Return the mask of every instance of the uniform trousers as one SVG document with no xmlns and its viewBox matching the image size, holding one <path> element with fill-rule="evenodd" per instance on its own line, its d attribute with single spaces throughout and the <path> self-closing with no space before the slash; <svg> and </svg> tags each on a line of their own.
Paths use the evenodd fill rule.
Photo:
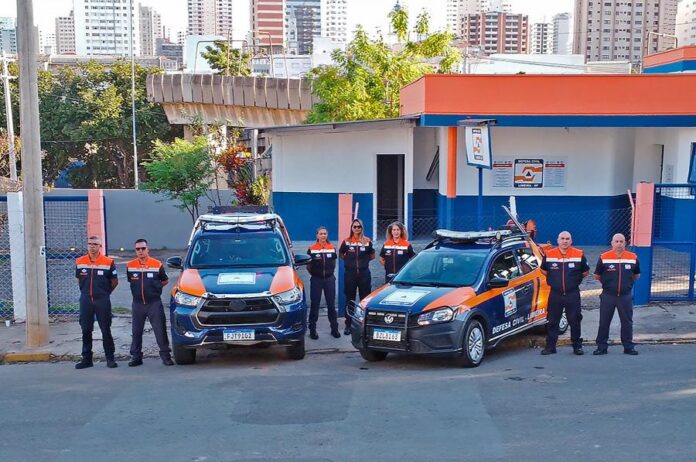
<svg viewBox="0 0 696 462">
<path fill-rule="evenodd" d="M 162 303 L 160 299 L 147 303 L 138 302 L 134 300 L 132 304 L 132 341 L 130 351 L 132 359 L 137 360 L 142 359 L 142 338 L 146 319 L 150 321 L 159 349 L 159 354 L 162 359 L 169 359 L 171 354 L 168 337 L 166 329 L 166 320 Z"/>
<path fill-rule="evenodd" d="M 346 270 L 344 274 L 344 291 L 346 307 L 350 302 L 355 300 L 356 294 L 359 294 L 359 300 L 361 300 L 369 295 L 371 291 L 371 274 L 369 270 L 357 272 Z M 350 328 L 351 324 L 351 320 L 348 314 L 348 309 L 346 309 L 345 322 L 346 327 Z"/>
<path fill-rule="evenodd" d="M 326 301 L 328 316 L 332 332 L 338 329 L 336 308 L 335 304 L 336 292 L 335 284 L 337 279 L 332 275 L 325 278 L 315 276 L 311 276 L 310 281 L 310 296 L 309 329 L 315 331 L 318 318 L 321 298 L 323 292 Z"/>
<path fill-rule="evenodd" d="M 559 334 L 559 325 L 564 309 L 571 333 L 571 341 L 574 348 L 581 347 L 583 340 L 581 337 L 581 322 L 582 318 L 581 309 L 581 298 L 579 289 L 565 294 L 552 290 L 550 291 L 548 303 L 548 320 L 546 346 L 549 350 L 555 348 Z"/>
<path fill-rule="evenodd" d="M 598 332 L 596 340 L 598 349 L 606 349 L 608 345 L 609 330 L 615 309 L 618 312 L 621 324 L 621 341 L 625 349 L 629 350 L 634 348 L 633 337 L 633 309 L 632 294 L 618 295 L 603 291 L 600 297 L 600 316 Z"/>
<path fill-rule="evenodd" d="M 92 351 L 94 320 L 96 318 L 102 334 L 104 352 L 107 359 L 114 359 L 115 347 L 113 338 L 110 330 L 112 319 L 110 296 L 98 297 L 93 299 L 88 295 L 82 294 L 80 298 L 80 310 L 79 321 L 82 332 L 82 357 L 87 360 L 92 360 Z"/>
</svg>

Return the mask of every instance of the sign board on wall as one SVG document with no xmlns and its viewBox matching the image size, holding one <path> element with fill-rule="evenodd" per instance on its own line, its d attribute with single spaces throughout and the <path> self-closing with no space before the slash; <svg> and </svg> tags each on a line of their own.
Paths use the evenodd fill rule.
<svg viewBox="0 0 696 462">
<path fill-rule="evenodd" d="M 525 158 L 523 159 L 497 159 L 492 164 L 492 187 L 497 188 L 520 188 L 524 189 L 555 188 L 565 188 L 566 184 L 567 170 L 567 160 L 562 158 L 549 159 L 531 158 Z"/>
<path fill-rule="evenodd" d="M 490 134 L 488 124 L 481 126 L 465 126 L 465 137 L 467 160 L 468 165 L 478 167 L 490 169 L 492 167 L 491 162 L 492 157 L 491 155 Z"/>
</svg>

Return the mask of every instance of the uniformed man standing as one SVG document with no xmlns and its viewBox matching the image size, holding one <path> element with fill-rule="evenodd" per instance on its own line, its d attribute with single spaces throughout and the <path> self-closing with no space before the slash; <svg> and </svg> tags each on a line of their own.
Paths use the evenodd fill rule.
<svg viewBox="0 0 696 462">
<path fill-rule="evenodd" d="M 589 274 L 589 266 L 582 250 L 572 247 L 572 235 L 565 230 L 558 234 L 558 247 L 551 249 L 545 254 L 540 267 L 551 289 L 549 296 L 547 317 L 548 321 L 546 345 L 540 354 L 547 355 L 556 353 L 556 345 L 559 334 L 559 325 L 564 309 L 571 331 L 571 338 L 574 354 L 583 355 L 581 332 L 581 299 L 579 287 L 584 277 Z"/>
<path fill-rule="evenodd" d="M 127 364 L 131 367 L 142 365 L 142 339 L 145 322 L 148 318 L 154 332 L 159 349 L 160 357 L 164 365 L 169 366 L 173 365 L 166 328 L 166 320 L 163 305 L 161 301 L 162 288 L 168 284 L 168 277 L 161 262 L 149 256 L 148 242 L 144 239 L 137 239 L 135 243 L 136 259 L 127 262 L 127 278 L 129 282 L 133 298 L 132 305 L 132 341 L 130 350 L 131 361 Z"/>
<path fill-rule="evenodd" d="M 116 368 L 114 341 L 110 330 L 112 318 L 110 295 L 118 284 L 116 267 L 113 260 L 101 254 L 101 239 L 97 236 L 90 236 L 88 240 L 88 254 L 76 259 L 76 275 L 80 291 L 80 315 L 79 320 L 82 332 L 82 360 L 75 365 L 76 370 L 93 367 L 92 338 L 95 315 L 102 334 L 104 351 L 107 361 L 107 367 Z"/>
<path fill-rule="evenodd" d="M 632 292 L 634 281 L 638 279 L 640 274 L 639 262 L 636 254 L 625 250 L 626 242 L 625 237 L 621 234 L 615 234 L 612 239 L 612 250 L 600 255 L 595 271 L 594 278 L 602 282 L 602 292 L 600 296 L 600 315 L 599 326 L 596 340 L 597 348 L 592 354 L 601 355 L 607 354 L 609 331 L 615 308 L 618 312 L 621 324 L 621 341 L 623 345 L 625 354 L 632 355 L 638 355 L 633 342 L 633 315 Z"/>
</svg>

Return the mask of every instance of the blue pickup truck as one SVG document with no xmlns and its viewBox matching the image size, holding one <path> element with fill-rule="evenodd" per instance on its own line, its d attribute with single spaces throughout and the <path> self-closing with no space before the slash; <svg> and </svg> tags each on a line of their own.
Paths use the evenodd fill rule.
<svg viewBox="0 0 696 462">
<path fill-rule="evenodd" d="M 284 345 L 290 359 L 301 359 L 305 357 L 306 303 L 303 284 L 297 272 L 297 267 L 308 263 L 311 257 L 303 254 L 293 255 L 291 241 L 281 218 L 274 214 L 233 213 L 217 215 L 202 215 L 193 227 L 186 257 L 171 257 L 166 261 L 169 267 L 182 270 L 172 291 L 170 306 L 173 352 L 177 364 L 190 364 L 195 362 L 197 348 L 228 348 L 238 346 L 257 346 Z"/>
</svg>

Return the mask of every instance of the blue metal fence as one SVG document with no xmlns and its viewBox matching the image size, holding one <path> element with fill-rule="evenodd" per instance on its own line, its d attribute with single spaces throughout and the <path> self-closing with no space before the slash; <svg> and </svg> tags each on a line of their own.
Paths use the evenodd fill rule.
<svg viewBox="0 0 696 462">
<path fill-rule="evenodd" d="M 656 184 L 655 190 L 653 229 L 653 247 L 650 301 L 695 301 L 694 281 L 696 270 L 696 184 Z"/>
</svg>

